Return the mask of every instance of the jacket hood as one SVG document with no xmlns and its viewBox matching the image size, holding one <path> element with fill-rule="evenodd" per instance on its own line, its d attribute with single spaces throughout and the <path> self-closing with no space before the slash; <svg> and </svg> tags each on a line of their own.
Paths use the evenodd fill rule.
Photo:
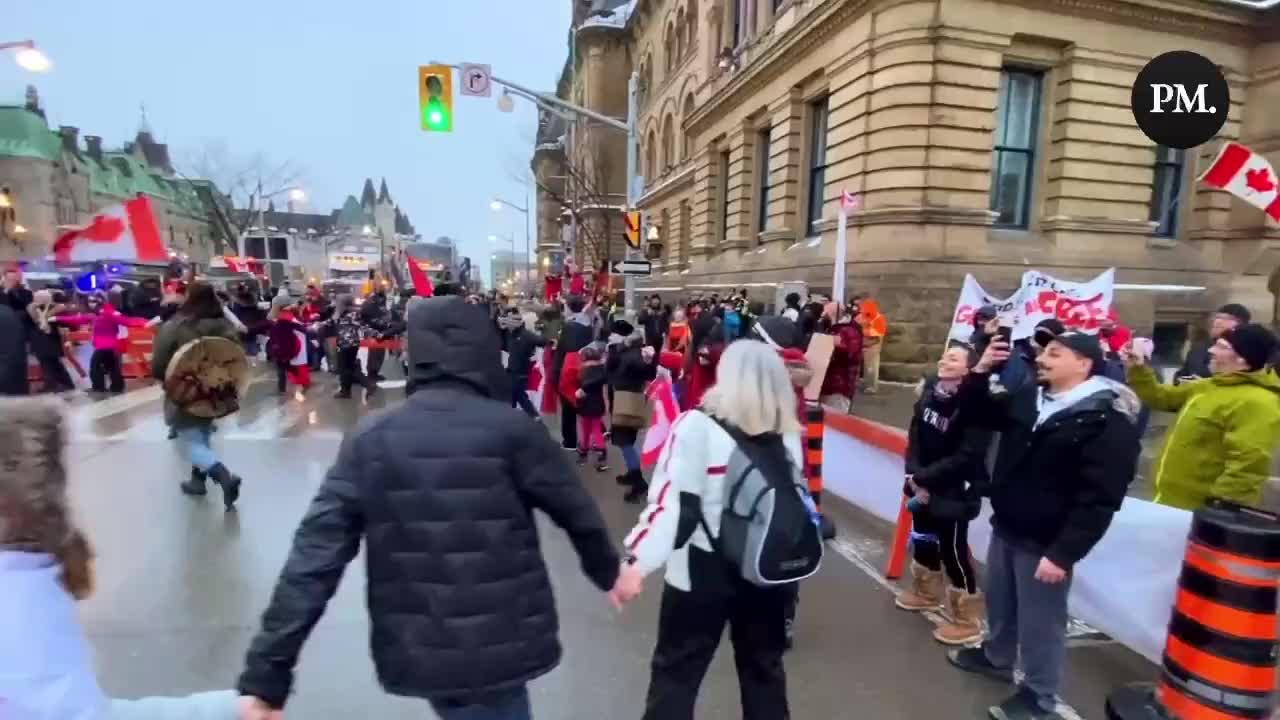
<svg viewBox="0 0 1280 720">
<path fill-rule="evenodd" d="M 1217 385 L 1230 385 L 1253 384 L 1276 393 L 1280 394 L 1280 378 L 1274 370 L 1269 368 L 1263 368 L 1255 371 L 1211 376 L 1211 382 Z"/>
<path fill-rule="evenodd" d="M 409 372 L 411 380 L 419 385 L 442 381 L 459 381 L 467 384 L 489 397 L 501 400 L 504 376 L 499 339 L 483 307 L 466 304 L 463 298 L 455 296 L 426 298 L 410 304 L 406 318 L 408 350 L 412 365 Z"/>
</svg>

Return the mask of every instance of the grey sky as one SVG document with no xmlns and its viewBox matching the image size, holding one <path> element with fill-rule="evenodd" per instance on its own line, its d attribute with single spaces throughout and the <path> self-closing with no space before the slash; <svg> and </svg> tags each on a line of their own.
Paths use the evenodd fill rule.
<svg viewBox="0 0 1280 720">
<path fill-rule="evenodd" d="M 514 232 L 523 251 L 523 219 L 517 212 L 492 213 L 487 204 L 495 192 L 523 206 L 527 189 L 516 177 L 527 170 L 537 117 L 530 103 L 517 99 L 515 114 L 499 113 L 493 100 L 455 97 L 455 128 L 453 134 L 427 134 L 418 129 L 416 67 L 434 60 L 490 63 L 497 74 L 524 85 L 552 91 L 567 50 L 569 0 L 223 0 L 212 4 L 180 0 L 14 0 L 7 4 L 1 41 L 33 38 L 55 63 L 52 74 L 32 75 L 19 70 L 10 58 L 0 58 L 0 102 L 17 101 L 28 83 L 36 84 L 52 124 L 74 125 L 114 147 L 131 138 L 139 127 L 140 105 L 145 104 L 149 125 L 178 161 L 219 140 L 239 156 L 263 151 L 275 162 L 293 161 L 302 168 L 311 208 L 328 212 L 348 194 L 358 195 L 364 178 L 386 176 L 392 195 L 426 238 L 451 235 L 488 275 L 489 235 Z"/>
</svg>

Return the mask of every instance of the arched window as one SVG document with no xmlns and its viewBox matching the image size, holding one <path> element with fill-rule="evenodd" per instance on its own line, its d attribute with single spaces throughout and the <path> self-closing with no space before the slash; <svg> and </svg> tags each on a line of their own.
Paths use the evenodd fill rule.
<svg viewBox="0 0 1280 720">
<path fill-rule="evenodd" d="M 675 67 L 677 50 L 675 28 L 674 24 L 668 23 L 666 29 L 664 41 L 665 61 L 665 66 L 668 76 Z"/>
<path fill-rule="evenodd" d="M 645 151 L 647 175 L 647 178 L 651 180 L 659 175 L 659 168 L 657 162 L 657 154 L 658 142 L 656 132 L 651 129 Z"/>
<path fill-rule="evenodd" d="M 653 83 L 652 59 L 647 57 L 644 63 L 641 76 L 641 81 L 644 88 L 644 96 L 646 99 L 651 98 L 654 90 Z"/>
<path fill-rule="evenodd" d="M 691 51 L 694 45 L 698 45 L 698 4 L 697 0 L 690 0 L 689 5 L 689 12 L 685 17 L 685 31 L 688 37 L 688 46 Z"/>
<path fill-rule="evenodd" d="M 678 10 L 676 23 L 677 43 L 677 54 L 679 59 L 683 60 L 690 46 L 688 29 L 687 27 L 685 10 L 683 7 Z"/>
<path fill-rule="evenodd" d="M 668 114 L 663 123 L 662 136 L 663 134 L 663 170 L 664 172 L 674 166 L 676 159 L 674 153 L 675 133 L 673 119 L 672 115 Z"/>
<path fill-rule="evenodd" d="M 692 114 L 695 108 L 695 101 L 693 93 L 691 91 L 685 98 L 682 109 L 682 120 L 687 120 Z M 693 149 L 693 140 L 691 135 L 685 135 L 683 140 L 682 153 L 682 158 L 686 159 L 692 155 Z"/>
</svg>

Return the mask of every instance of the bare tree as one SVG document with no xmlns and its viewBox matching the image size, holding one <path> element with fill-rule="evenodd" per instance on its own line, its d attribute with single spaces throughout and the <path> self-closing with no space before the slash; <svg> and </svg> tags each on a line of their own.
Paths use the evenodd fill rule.
<svg viewBox="0 0 1280 720">
<path fill-rule="evenodd" d="M 258 198 L 278 195 L 299 185 L 305 173 L 290 160 L 280 162 L 272 160 L 266 153 L 259 151 L 246 154 L 237 153 L 229 148 L 225 140 L 211 139 L 186 154 L 179 164 L 181 173 L 186 176 L 209 180 L 227 197 L 233 209 L 248 211 L 232 213 L 230 221 L 237 235 L 242 234 L 252 223 L 257 207 Z"/>
<path fill-rule="evenodd" d="M 578 230 L 577 240 L 579 253 L 604 264 L 611 260 L 611 244 L 616 228 L 615 213 L 606 210 L 600 213 L 583 211 L 610 208 L 619 206 L 619 195 L 608 190 L 611 167 L 606 157 L 601 157 L 587 170 L 577 167 L 571 162 L 563 162 L 560 167 L 564 174 L 564 181 L 556 184 L 544 182 L 534 174 L 532 179 L 538 188 L 575 219 Z M 602 223 L 589 222 L 589 215 L 604 218 Z"/>
</svg>

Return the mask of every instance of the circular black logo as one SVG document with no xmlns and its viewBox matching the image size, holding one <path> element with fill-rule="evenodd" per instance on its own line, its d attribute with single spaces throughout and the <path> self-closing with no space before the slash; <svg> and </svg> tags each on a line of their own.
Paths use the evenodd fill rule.
<svg viewBox="0 0 1280 720">
<path fill-rule="evenodd" d="M 1157 144 L 1178 149 L 1186 149 L 1201 145 L 1212 139 L 1224 125 L 1229 111 L 1230 93 L 1226 79 L 1217 66 L 1206 57 L 1190 51 L 1171 51 L 1155 57 L 1140 71 L 1132 88 L 1131 106 L 1137 124 L 1147 137 Z"/>
</svg>

